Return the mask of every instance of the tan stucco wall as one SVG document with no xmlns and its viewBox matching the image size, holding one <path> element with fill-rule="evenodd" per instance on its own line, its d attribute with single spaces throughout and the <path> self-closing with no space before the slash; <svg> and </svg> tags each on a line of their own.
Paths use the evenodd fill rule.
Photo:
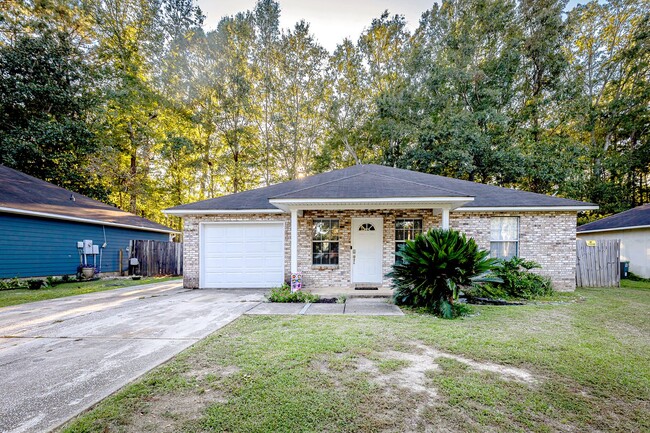
<svg viewBox="0 0 650 433">
<path fill-rule="evenodd" d="M 394 226 L 396 218 L 422 218 L 424 230 L 440 226 L 441 217 L 430 210 L 414 210 L 340 211 L 306 211 L 298 220 L 298 270 L 303 272 L 303 282 L 306 289 L 333 287 L 340 289 L 354 289 L 350 279 L 351 257 L 351 217 L 383 217 L 384 237 L 384 248 L 382 257 L 383 273 L 388 273 L 394 261 Z M 528 212 L 514 213 L 492 212 L 450 212 L 450 227 L 464 232 L 469 236 L 474 237 L 481 248 L 490 249 L 490 218 L 494 216 L 516 216 L 520 218 L 520 256 L 540 263 L 542 267 L 539 273 L 551 277 L 556 290 L 575 290 L 575 242 L 576 212 Z M 286 214 L 226 214 L 214 216 L 189 216 L 184 218 L 184 286 L 190 288 L 197 288 L 199 284 L 199 222 L 272 220 L 285 222 L 285 275 L 288 280 L 290 269 L 290 216 Z M 313 266 L 311 256 L 312 222 L 314 218 L 339 218 L 340 225 L 339 265 L 334 267 Z M 389 287 L 390 281 L 385 277 L 381 287 Z"/>
<path fill-rule="evenodd" d="M 650 229 L 634 229 L 630 230 L 621 230 L 604 232 L 588 233 L 578 233 L 577 238 L 584 240 L 602 240 L 619 239 L 621 242 L 621 260 L 630 261 L 630 271 L 644 278 L 650 278 Z"/>
</svg>

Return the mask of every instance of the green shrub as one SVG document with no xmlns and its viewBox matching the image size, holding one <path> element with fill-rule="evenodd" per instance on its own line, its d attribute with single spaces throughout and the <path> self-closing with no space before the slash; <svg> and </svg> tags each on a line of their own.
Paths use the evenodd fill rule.
<svg viewBox="0 0 650 433">
<path fill-rule="evenodd" d="M 27 279 L 28 288 L 31 290 L 37 290 L 41 288 L 45 283 L 45 281 L 38 279 L 29 279 L 28 281 Z"/>
<path fill-rule="evenodd" d="M 649 282 L 650 282 L 650 278 L 644 278 L 638 275 L 631 272 L 628 272 L 627 280 L 628 279 L 632 281 Z"/>
<path fill-rule="evenodd" d="M 452 305 L 452 316 L 447 318 L 453 319 L 461 317 L 469 316 L 474 312 L 470 305 L 465 303 L 455 302 Z M 437 316 L 441 316 L 440 315 L 437 310 L 430 307 L 406 307 L 415 313 L 422 314 L 428 314 Z"/>
<path fill-rule="evenodd" d="M 283 286 L 276 288 L 272 289 L 267 297 L 270 302 L 283 303 L 311 303 L 315 302 L 319 300 L 319 296 L 307 292 L 299 291 L 292 293 L 288 285 L 284 284 Z"/>
<path fill-rule="evenodd" d="M 482 297 L 496 299 L 533 299 L 552 295 L 553 289 L 550 279 L 529 271 L 542 267 L 538 263 L 517 257 L 514 257 L 508 260 L 500 260 L 501 266 L 495 269 L 494 275 L 503 281 L 499 283 L 491 282 L 474 286 L 466 292 L 471 297 Z"/>
<path fill-rule="evenodd" d="M 52 276 L 48 276 L 46 279 L 47 286 L 50 287 L 54 287 L 54 286 L 62 283 L 64 281 L 60 278 Z"/>
<path fill-rule="evenodd" d="M 427 232 L 416 236 L 414 240 L 408 240 L 397 254 L 402 261 L 394 264 L 392 272 L 387 275 L 391 277 L 394 290 L 393 296 L 395 304 L 424 308 L 443 318 L 452 318 L 458 316 L 458 310 L 454 306 L 454 301 L 458 296 L 459 289 L 481 279 L 493 269 L 498 260 L 489 258 L 489 252 L 478 248 L 474 240 L 455 230 L 432 229 Z"/>
<path fill-rule="evenodd" d="M 28 288 L 28 284 L 27 282 L 23 280 L 19 280 L 18 278 L 12 278 L 14 279 L 0 280 L 0 290 L 7 290 L 24 289 Z"/>
</svg>

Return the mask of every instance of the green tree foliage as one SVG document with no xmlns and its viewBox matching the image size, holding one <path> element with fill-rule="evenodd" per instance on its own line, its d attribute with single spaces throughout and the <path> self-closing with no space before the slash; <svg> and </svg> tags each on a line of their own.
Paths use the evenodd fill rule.
<svg viewBox="0 0 650 433">
<path fill-rule="evenodd" d="M 427 232 L 416 236 L 414 240 L 408 240 L 396 255 L 402 259 L 393 265 L 392 272 L 387 275 L 392 278 L 394 291 L 393 300 L 399 305 L 428 308 L 445 319 L 455 317 L 454 304 L 462 287 L 470 286 L 474 281 L 487 277 L 497 263 L 497 259 L 489 257 L 489 251 L 479 249 L 474 239 L 467 239 L 463 233 L 454 230 L 432 229 Z"/>
<path fill-rule="evenodd" d="M 403 16 L 385 12 L 371 21 L 357 40 L 345 39 L 329 54 L 303 20 L 287 30 L 280 28 L 281 4 L 274 0 L 259 0 L 253 9 L 222 18 L 212 31 L 203 30 L 204 16 L 193 0 L 11 0 L 0 13 L 0 162 L 69 188 L 112 202 L 124 209 L 178 227 L 179 221 L 162 217 L 160 209 L 359 163 L 381 163 L 464 179 L 597 202 L 605 215 L 649 201 L 650 13 L 650 0 L 594 0 L 568 11 L 564 0 L 443 0 L 423 13 L 418 27 L 410 32 Z"/>
<path fill-rule="evenodd" d="M 579 99 L 574 108 L 573 132 L 589 147 L 589 158 L 585 167 L 588 173 L 581 195 L 600 204 L 602 213 L 613 213 L 650 201 L 650 186 L 648 182 L 648 169 L 650 165 L 650 145 L 648 137 L 650 122 L 650 7 L 649 1 L 614 0 L 606 3 L 591 2 L 578 7 L 569 14 L 569 24 L 571 31 L 571 41 L 569 45 L 571 64 L 581 91 Z"/>
<path fill-rule="evenodd" d="M 487 183 L 512 184 L 521 176 L 522 156 L 521 151 L 512 140 L 510 130 L 512 121 L 509 110 L 514 101 L 518 67 L 520 61 L 518 28 L 515 23 L 516 14 L 514 2 L 497 0 L 489 2 L 460 1 L 446 1 L 424 14 L 419 28 L 414 37 L 409 70 L 409 83 L 405 88 L 405 97 L 388 100 L 383 112 L 405 126 L 409 136 L 396 161 L 398 165 L 423 171 Z"/>
<path fill-rule="evenodd" d="M 291 180 L 311 173 L 312 162 L 322 144 L 324 133 L 324 120 L 326 89 L 323 74 L 327 53 L 315 40 L 306 23 L 302 20 L 291 30 L 282 35 L 279 48 L 284 54 L 280 59 L 278 66 L 279 81 L 273 114 L 274 118 L 275 150 L 278 156 L 278 167 L 280 180 Z"/>
<path fill-rule="evenodd" d="M 20 34 L 11 43 L 0 47 L 0 141 L 0 163 L 67 188 L 98 198 L 105 198 L 105 192 L 97 182 L 98 174 L 88 170 L 87 160 L 97 147 L 87 118 L 96 103 L 92 93 L 93 79 L 88 66 L 83 60 L 83 54 L 67 33 L 47 29 L 41 32 Z"/>
<path fill-rule="evenodd" d="M 214 51 L 214 74 L 217 78 L 214 83 L 218 105 L 214 121 L 220 150 L 217 162 L 223 175 L 228 182 L 224 187 L 227 192 L 238 192 L 256 185 L 255 179 L 262 174 L 257 164 L 260 151 L 259 147 L 260 143 L 256 127 L 259 117 L 259 107 L 255 102 L 255 90 L 254 85 L 255 75 L 251 60 L 255 37 L 253 16 L 249 13 L 241 13 L 233 17 L 228 17 L 221 20 L 216 31 L 208 35 Z"/>
<path fill-rule="evenodd" d="M 277 90 L 279 85 L 278 68 L 278 61 L 280 54 L 280 29 L 279 25 L 280 7 L 278 3 L 273 0 L 260 0 L 257 4 L 254 11 L 254 19 L 256 35 L 256 43 L 254 55 L 254 63 L 258 76 L 256 88 L 261 111 L 259 126 L 259 132 L 264 148 L 264 181 L 266 185 L 270 185 L 275 175 L 273 155 L 273 148 L 272 129 L 274 125 L 273 116 L 273 103 L 277 98 Z"/>
</svg>

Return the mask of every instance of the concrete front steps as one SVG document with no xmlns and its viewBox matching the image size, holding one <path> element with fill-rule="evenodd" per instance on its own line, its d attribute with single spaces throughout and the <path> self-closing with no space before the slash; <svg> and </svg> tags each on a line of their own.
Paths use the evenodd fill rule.
<svg viewBox="0 0 650 433">
<path fill-rule="evenodd" d="M 358 289 L 325 288 L 315 288 L 304 290 L 310 293 L 316 294 L 323 298 L 333 298 L 346 297 L 346 299 L 361 298 L 381 298 L 388 299 L 392 298 L 393 291 L 390 289 L 380 288 L 376 290 Z"/>
</svg>

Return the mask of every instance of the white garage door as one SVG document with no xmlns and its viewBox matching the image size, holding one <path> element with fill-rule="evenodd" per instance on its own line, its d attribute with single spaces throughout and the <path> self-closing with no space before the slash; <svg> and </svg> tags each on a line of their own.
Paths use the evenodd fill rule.
<svg viewBox="0 0 650 433">
<path fill-rule="evenodd" d="M 201 288 L 267 288 L 279 286 L 284 282 L 284 223 L 226 223 L 204 224 L 202 228 L 201 239 Z"/>
</svg>

